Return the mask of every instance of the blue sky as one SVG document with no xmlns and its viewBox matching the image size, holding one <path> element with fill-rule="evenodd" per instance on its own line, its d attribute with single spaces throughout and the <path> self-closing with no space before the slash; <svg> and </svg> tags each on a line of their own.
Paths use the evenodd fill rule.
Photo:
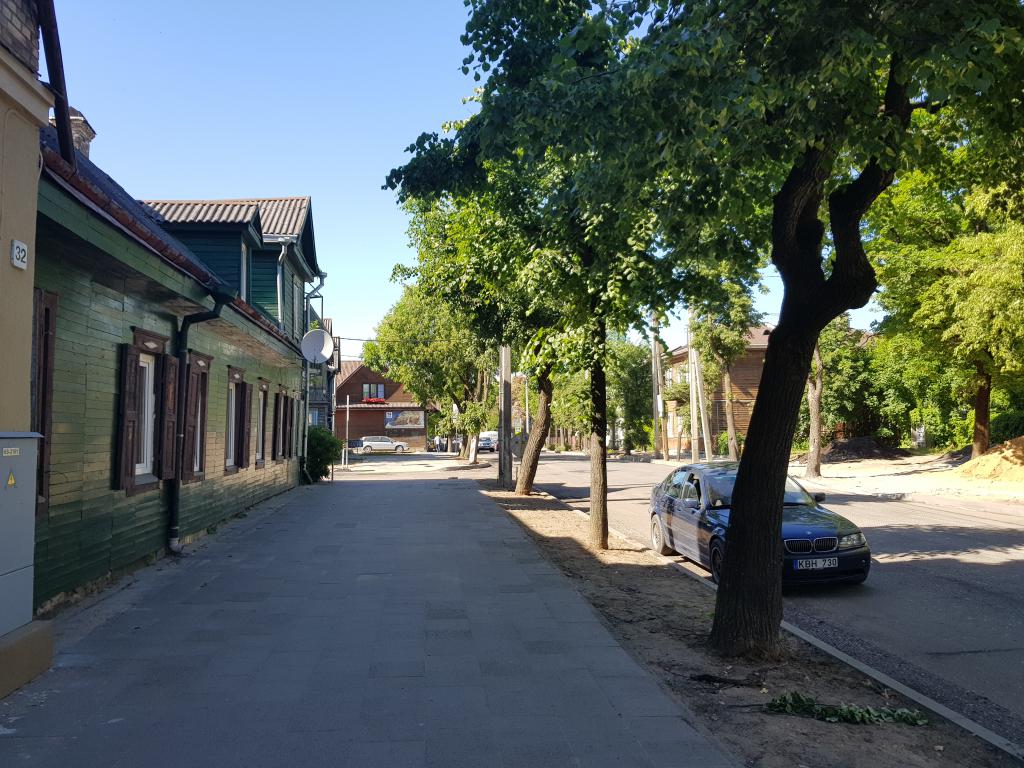
<svg viewBox="0 0 1024 768">
<path fill-rule="evenodd" d="M 117 0 L 88 3 L 58 0 L 57 10 L 70 102 L 84 113 L 97 132 L 90 157 L 137 198 L 217 198 L 290 195 L 312 195 L 319 262 L 328 274 L 324 308 L 338 335 L 366 338 L 401 290 L 389 281 L 394 264 L 414 260 L 405 235 L 406 222 L 391 193 L 380 189 L 388 170 L 404 161 L 404 149 L 420 132 L 439 129 L 442 122 L 469 114 L 461 99 L 472 92 L 473 80 L 460 72 L 465 8 L 461 0 L 392 0 L 386 3 L 254 0 L 183 0 L 159 4 Z M 760 302 L 766 314 L 778 312 L 778 288 Z M 678 322 L 665 335 L 672 346 L 683 342 Z M 342 352 L 357 355 L 361 344 L 349 342 Z"/>
</svg>

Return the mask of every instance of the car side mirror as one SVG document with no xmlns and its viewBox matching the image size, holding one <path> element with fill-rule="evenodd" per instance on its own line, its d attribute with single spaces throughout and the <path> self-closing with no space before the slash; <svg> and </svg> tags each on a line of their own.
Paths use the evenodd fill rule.
<svg viewBox="0 0 1024 768">
<path fill-rule="evenodd" d="M 817 492 L 813 494 L 813 498 L 816 502 L 820 503 L 826 501 L 826 494 L 823 492 Z"/>
<path fill-rule="evenodd" d="M 699 501 L 694 499 L 685 499 L 683 502 L 685 508 L 690 509 L 698 509 L 700 505 Z"/>
</svg>

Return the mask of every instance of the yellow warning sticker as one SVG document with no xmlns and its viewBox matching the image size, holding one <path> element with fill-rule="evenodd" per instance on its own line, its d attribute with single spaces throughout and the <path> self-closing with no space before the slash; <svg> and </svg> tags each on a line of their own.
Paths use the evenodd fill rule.
<svg viewBox="0 0 1024 768">
<path fill-rule="evenodd" d="M 16 481 L 12 470 L 11 472 L 10 470 L 6 485 L 8 489 L 9 488 L 16 487 Z"/>
</svg>

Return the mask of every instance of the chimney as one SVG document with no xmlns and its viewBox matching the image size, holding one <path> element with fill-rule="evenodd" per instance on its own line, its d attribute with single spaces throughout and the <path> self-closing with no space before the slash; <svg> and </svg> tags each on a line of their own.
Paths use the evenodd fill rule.
<svg viewBox="0 0 1024 768">
<path fill-rule="evenodd" d="M 89 153 L 91 141 L 96 137 L 96 132 L 81 112 L 72 107 L 69 110 L 72 134 L 72 138 L 75 149 L 88 159 Z M 55 118 L 50 117 L 50 121 L 51 125 L 55 125 Z"/>
</svg>

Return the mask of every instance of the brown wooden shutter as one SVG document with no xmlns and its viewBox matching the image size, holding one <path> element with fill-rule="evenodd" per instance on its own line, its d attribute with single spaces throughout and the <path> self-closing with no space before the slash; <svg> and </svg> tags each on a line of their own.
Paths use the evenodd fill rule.
<svg viewBox="0 0 1024 768">
<path fill-rule="evenodd" d="M 37 288 L 34 292 L 36 318 L 35 323 L 35 372 L 32 429 L 42 435 L 37 453 L 37 515 L 45 514 L 48 510 L 50 478 L 51 474 L 50 464 L 52 429 L 53 384 L 55 363 L 55 326 L 58 299 L 57 295 Z"/>
<path fill-rule="evenodd" d="M 157 445 L 159 446 L 159 466 L 156 474 L 161 480 L 172 479 L 176 476 L 177 462 L 176 447 L 177 443 L 176 434 L 178 407 L 177 399 L 179 361 L 175 356 L 162 354 L 159 414 L 160 433 Z"/>
<path fill-rule="evenodd" d="M 294 398 L 286 398 L 287 406 L 286 414 L 287 422 L 286 438 L 287 440 L 285 453 L 288 458 L 292 458 L 294 451 L 294 417 L 295 413 L 294 402 Z"/>
<path fill-rule="evenodd" d="M 140 358 L 139 351 L 131 345 L 123 344 L 122 351 L 120 393 L 120 412 L 118 461 L 115 474 L 115 489 L 130 490 L 134 485 L 134 479 L 139 421 L 138 407 L 139 401 L 138 383 L 139 379 Z"/>
<path fill-rule="evenodd" d="M 243 387 L 242 393 L 244 397 L 241 402 L 243 407 L 242 416 L 240 423 L 242 433 L 238 442 L 240 449 L 240 460 L 237 465 L 242 468 L 246 468 L 250 465 L 251 434 L 252 396 L 253 386 L 250 384 L 243 383 L 239 386 Z"/>
<path fill-rule="evenodd" d="M 188 367 L 188 378 L 186 398 L 184 435 L 184 452 L 182 468 L 182 480 L 190 481 L 195 479 L 194 460 L 196 445 L 196 441 L 199 437 L 199 416 L 200 374 L 195 365 L 191 363 Z"/>
<path fill-rule="evenodd" d="M 273 400 L 273 418 L 272 435 L 271 458 L 275 460 L 279 458 L 278 445 L 279 445 L 280 429 L 279 421 L 280 411 L 280 393 L 275 393 Z"/>
</svg>

